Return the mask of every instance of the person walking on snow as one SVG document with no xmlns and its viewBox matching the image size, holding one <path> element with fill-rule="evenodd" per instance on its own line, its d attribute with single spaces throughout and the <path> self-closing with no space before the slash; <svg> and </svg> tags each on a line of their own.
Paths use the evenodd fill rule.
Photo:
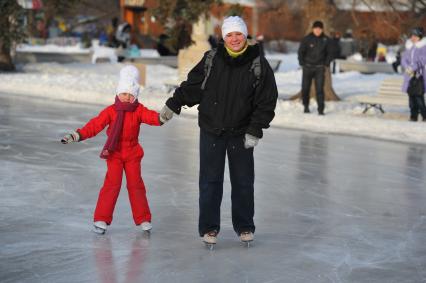
<svg viewBox="0 0 426 283">
<path fill-rule="evenodd" d="M 163 119 L 172 119 L 173 113 L 180 114 L 182 107 L 198 105 L 200 134 L 199 216 L 199 233 L 205 243 L 210 244 L 215 244 L 220 230 L 220 208 L 222 199 L 225 161 L 226 154 L 228 159 L 232 191 L 232 221 L 234 230 L 243 242 L 252 242 L 255 230 L 254 219 L 254 164 L 253 149 L 264 134 L 262 129 L 267 129 L 273 118 L 278 94 L 274 74 L 258 45 L 247 45 L 247 27 L 243 19 L 237 16 L 233 16 L 225 19 L 222 26 L 222 36 L 225 43 L 219 43 L 218 47 L 207 52 L 202 59 L 189 73 L 186 81 L 182 82 L 160 112 Z"/>
<path fill-rule="evenodd" d="M 426 83 L 426 41 L 424 29 L 420 27 L 412 29 L 410 39 L 408 39 L 405 45 L 406 49 L 402 56 L 401 65 L 405 70 L 402 91 L 408 93 L 409 99 L 410 117 L 410 121 L 417 121 L 419 112 L 422 115 L 423 121 L 426 121 L 426 110 L 424 94 Z M 409 92 L 409 87 L 410 81 L 414 76 L 423 77 L 423 93 L 413 94 Z"/>
<path fill-rule="evenodd" d="M 324 91 L 325 69 L 329 67 L 330 63 L 333 59 L 333 51 L 332 44 L 330 44 L 329 39 L 323 32 L 324 26 L 321 21 L 314 21 L 312 28 L 312 32 L 303 38 L 298 51 L 298 55 L 299 65 L 303 68 L 302 83 L 302 99 L 304 107 L 304 113 L 310 113 L 309 105 L 310 99 L 310 92 L 312 81 L 315 78 L 316 97 L 318 108 L 318 115 L 324 115 L 324 110 L 325 106 L 324 99 Z"/>
<path fill-rule="evenodd" d="M 125 172 L 130 203 L 135 224 L 141 227 L 143 231 L 151 231 L 151 215 L 147 199 L 145 186 L 141 176 L 141 162 L 144 152 L 138 141 L 140 127 L 142 123 L 158 127 L 167 121 L 161 119 L 158 112 L 150 110 L 138 102 L 139 88 L 139 72 L 136 67 L 129 65 L 122 68 L 116 92 L 115 103 L 102 110 L 98 116 L 92 119 L 84 126 L 69 134 L 65 135 L 61 142 L 65 144 L 82 141 L 95 136 L 108 126 L 107 131 L 107 140 L 99 156 L 107 161 L 107 170 L 103 186 L 100 191 L 94 215 L 94 232 L 101 234 L 105 233 L 108 225 L 112 222 L 114 209 L 121 187 L 123 172 Z"/>
</svg>

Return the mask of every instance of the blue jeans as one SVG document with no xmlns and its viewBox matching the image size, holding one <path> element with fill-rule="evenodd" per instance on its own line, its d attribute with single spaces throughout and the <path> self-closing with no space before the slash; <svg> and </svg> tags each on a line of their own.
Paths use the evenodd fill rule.
<svg viewBox="0 0 426 283">
<path fill-rule="evenodd" d="M 226 155 L 228 155 L 229 170 L 232 189 L 231 193 L 232 209 L 232 221 L 235 232 L 239 235 L 243 232 L 249 231 L 254 232 L 255 228 L 253 220 L 254 214 L 254 167 L 253 148 L 249 149 L 244 149 L 244 135 L 233 136 L 227 135 L 217 136 L 202 129 L 200 130 L 200 148 L 199 205 L 200 212 L 199 217 L 199 232 L 201 236 L 213 230 L 220 231 L 220 209 L 223 193 L 223 186 L 225 162 Z"/>
</svg>

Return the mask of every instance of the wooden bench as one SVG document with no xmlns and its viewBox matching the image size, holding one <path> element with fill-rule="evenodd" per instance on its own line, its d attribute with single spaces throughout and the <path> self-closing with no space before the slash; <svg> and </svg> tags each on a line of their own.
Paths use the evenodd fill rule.
<svg viewBox="0 0 426 283">
<path fill-rule="evenodd" d="M 374 108 L 379 110 L 384 113 L 383 105 L 402 106 L 408 107 L 408 99 L 407 94 L 403 93 L 401 89 L 403 82 L 403 77 L 397 77 L 393 78 L 387 78 L 382 82 L 377 95 L 373 96 L 367 95 L 356 96 L 351 99 L 365 106 L 363 113 L 366 113 L 369 109 Z"/>
<path fill-rule="evenodd" d="M 338 64 L 341 71 L 357 71 L 364 74 L 383 73 L 394 73 L 394 71 L 392 65 L 384 62 L 375 62 L 355 61 L 337 59 L 336 62 Z"/>
</svg>

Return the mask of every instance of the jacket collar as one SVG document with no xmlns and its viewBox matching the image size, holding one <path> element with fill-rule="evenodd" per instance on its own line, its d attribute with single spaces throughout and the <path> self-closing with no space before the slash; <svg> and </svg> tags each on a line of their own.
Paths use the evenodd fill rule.
<svg viewBox="0 0 426 283">
<path fill-rule="evenodd" d="M 405 45 L 406 49 L 410 49 L 414 47 L 419 48 L 425 47 L 426 45 L 426 37 L 423 37 L 421 40 L 414 44 L 410 39 L 407 40 Z"/>
<path fill-rule="evenodd" d="M 239 56 L 234 58 L 229 55 L 223 43 L 219 43 L 217 50 L 218 53 L 224 60 L 228 65 L 240 66 L 252 61 L 260 54 L 260 48 L 258 44 L 252 45 L 248 45 L 247 49 L 244 53 Z"/>
<path fill-rule="evenodd" d="M 323 31 L 320 36 L 316 36 L 313 32 L 310 32 L 309 35 L 311 37 L 321 39 L 325 37 L 325 35 Z"/>
</svg>

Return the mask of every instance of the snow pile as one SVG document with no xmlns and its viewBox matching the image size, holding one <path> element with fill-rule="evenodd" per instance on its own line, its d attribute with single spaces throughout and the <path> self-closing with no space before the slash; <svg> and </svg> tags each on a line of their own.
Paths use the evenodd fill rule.
<svg viewBox="0 0 426 283">
<path fill-rule="evenodd" d="M 426 123 L 412 123 L 407 121 L 409 114 L 408 107 L 384 107 L 388 112 L 384 115 L 371 110 L 366 114 L 362 114 L 363 108 L 358 103 L 352 102 L 351 98 L 356 95 L 375 95 L 383 79 L 396 75 L 383 74 L 365 75 L 355 72 L 350 72 L 333 75 L 333 84 L 336 92 L 343 101 L 326 103 L 326 117 L 321 117 L 316 114 L 316 104 L 312 100 L 311 109 L 312 114 L 303 114 L 303 109 L 301 103 L 297 101 L 289 101 L 288 98 L 300 91 L 301 79 L 301 70 L 297 68 L 297 54 L 268 54 L 268 57 L 283 60 L 280 69 L 276 76 L 280 99 L 277 106 L 276 115 L 272 125 L 278 127 L 300 129 L 325 133 L 337 133 L 362 136 L 389 140 L 410 142 L 426 144 Z M 46 63 L 24 65 L 22 73 L 12 73 L 0 74 L 0 92 L 5 93 L 43 97 L 83 103 L 90 103 L 104 105 L 110 105 L 114 100 L 114 92 L 121 64 L 64 64 Z M 147 83 L 140 96 L 141 102 L 152 109 L 159 110 L 170 95 L 166 86 L 167 82 L 176 81 L 178 77 L 177 70 L 161 65 L 148 65 L 147 70 Z M 194 107 L 183 111 L 184 115 L 196 117 L 198 110 Z"/>
</svg>

